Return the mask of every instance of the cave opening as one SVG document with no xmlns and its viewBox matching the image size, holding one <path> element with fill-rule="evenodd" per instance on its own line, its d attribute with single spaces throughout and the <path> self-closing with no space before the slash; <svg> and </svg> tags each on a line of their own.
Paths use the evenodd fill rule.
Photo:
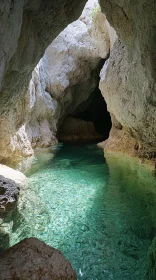
<svg viewBox="0 0 156 280">
<path fill-rule="evenodd" d="M 67 116 L 60 127 L 57 137 L 60 142 L 77 143 L 86 143 L 102 141 L 108 139 L 109 135 L 112 125 L 110 113 L 107 110 L 107 105 L 98 87 L 91 93 L 89 98 L 81 104 L 80 104 L 76 110 L 73 114 Z"/>
</svg>

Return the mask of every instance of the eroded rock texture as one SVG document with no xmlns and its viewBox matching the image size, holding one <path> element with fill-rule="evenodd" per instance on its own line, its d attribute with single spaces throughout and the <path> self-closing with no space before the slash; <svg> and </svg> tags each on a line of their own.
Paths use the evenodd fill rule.
<svg viewBox="0 0 156 280">
<path fill-rule="evenodd" d="M 80 18 L 67 27 L 51 44 L 47 49 L 43 57 L 35 68 L 32 74 L 32 78 L 29 84 L 29 90 L 27 87 L 30 77 L 30 73 L 38 58 L 42 54 L 38 47 L 43 50 L 50 39 L 54 38 L 59 31 L 65 24 L 65 14 L 69 12 L 68 8 L 73 11 L 81 6 L 84 1 L 76 7 L 75 4 L 70 2 L 64 6 L 63 2 L 56 3 L 55 12 L 56 14 L 59 3 L 60 14 L 55 15 L 55 20 L 59 22 L 54 26 L 54 18 L 52 31 L 48 32 L 52 24 L 48 16 L 52 7 L 48 3 L 47 8 L 42 4 L 43 11 L 38 11 L 41 7 L 30 5 L 28 9 L 36 9 L 36 12 L 30 13 L 33 23 L 39 25 L 35 31 L 35 36 L 38 36 L 38 28 L 41 28 L 39 33 L 40 37 L 35 40 L 34 33 L 30 35 L 33 49 L 29 46 L 23 47 L 23 54 L 15 57 L 19 63 L 13 61 L 16 66 L 16 71 L 11 71 L 9 75 L 12 79 L 7 81 L 8 89 L 5 96 L 9 95 L 11 87 L 16 75 L 16 82 L 12 88 L 12 93 L 2 110 L 0 122 L 0 128 L 2 132 L 0 138 L 0 160 L 6 158 L 14 156 L 27 156 L 33 154 L 33 148 L 47 146 L 57 142 L 56 133 L 59 126 L 67 115 L 72 115 L 79 105 L 88 99 L 93 90 L 98 86 L 99 76 L 99 72 L 102 66 L 101 62 L 101 58 L 105 59 L 109 52 L 111 41 L 109 34 L 111 28 L 106 20 L 106 17 L 101 13 L 97 0 L 89 0 Z M 48 22 L 45 23 L 44 35 L 42 30 L 42 22 L 38 23 L 38 13 L 44 14 L 44 8 L 50 10 L 46 16 Z M 42 35 L 46 37 L 45 42 L 41 43 L 44 38 L 40 39 Z M 69 16 L 68 21 L 72 20 L 75 15 Z M 29 32 L 24 30 L 25 37 L 27 37 Z M 30 38 L 26 38 L 28 44 Z M 32 52 L 34 49 L 34 60 Z M 20 45 L 19 52 L 22 52 Z M 20 57 L 25 60 L 20 61 Z M 55 33 L 53 28 L 56 27 Z"/>
<path fill-rule="evenodd" d="M 0 132 L 0 159 L 8 157 L 14 154 L 18 154 L 27 155 L 32 153 L 30 140 L 26 139 L 25 100 L 23 97 L 28 88 L 28 84 L 30 80 L 32 71 L 42 56 L 45 49 L 60 32 L 65 28 L 67 24 L 78 18 L 85 4 L 85 0 L 78 1 L 74 0 L 57 0 L 52 1 L 44 0 L 32 0 L 34 1 L 24 0 L 6 1 L 0 0 L 0 24 L 1 28 L 0 33 L 0 39 L 1 43 L 0 50 Z"/>
<path fill-rule="evenodd" d="M 103 139 L 103 135 L 97 132 L 93 123 L 93 122 L 86 121 L 78 118 L 68 117 L 67 117 L 63 123 L 59 131 L 58 138 L 60 141 L 65 142 L 78 142 L 78 143 L 82 142 L 95 141 L 99 141 Z"/>
<path fill-rule="evenodd" d="M 15 245 L 4 253 L 0 255 L 0 280 L 11 279 L 9 280 L 19 279 L 26 280 L 28 279 L 39 280 L 43 279 L 48 280 L 77 280 L 76 274 L 72 268 L 70 264 L 64 257 L 61 252 L 47 245 L 43 242 L 35 238 L 28 238 L 30 239 L 25 239 L 19 243 Z"/>
<path fill-rule="evenodd" d="M 26 184 L 26 179 L 25 175 L 20 172 L 1 164 L 0 165 L 0 224 L 4 223 L 9 222 L 12 220 L 13 216 L 16 212 L 18 199 L 20 188 Z"/>
<path fill-rule="evenodd" d="M 1 221 L 5 220 L 5 222 L 11 221 L 10 220 L 15 210 L 16 210 L 18 197 L 19 193 L 19 186 L 14 181 L 4 177 L 0 175 L 0 219 Z"/>
<path fill-rule="evenodd" d="M 101 73 L 101 77 L 100 88 L 105 99 L 109 110 L 121 124 L 124 132 L 125 130 L 137 140 L 140 149 L 144 149 L 148 152 L 156 152 L 156 98 L 156 49 L 156 2 L 153 0 L 148 1 L 144 0 L 132 2 L 132 1 L 100 0 L 101 7 L 110 23 L 115 29 L 119 38 L 116 42 L 114 46 L 109 59 L 105 65 Z"/>
</svg>

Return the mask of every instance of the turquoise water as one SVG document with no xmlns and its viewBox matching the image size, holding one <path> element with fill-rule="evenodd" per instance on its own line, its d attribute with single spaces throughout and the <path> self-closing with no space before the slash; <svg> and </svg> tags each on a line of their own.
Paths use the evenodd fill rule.
<svg viewBox="0 0 156 280">
<path fill-rule="evenodd" d="M 147 252 L 153 238 L 156 233 L 156 188 L 155 177 L 134 161 L 126 158 L 121 158 L 109 155 L 106 161 L 103 155 L 103 151 L 98 149 L 95 145 L 87 145 L 81 146 L 75 145 L 60 145 L 51 149 L 37 152 L 35 157 L 30 164 L 30 159 L 26 162 L 21 167 L 29 178 L 29 187 L 25 190 L 21 190 L 21 194 L 22 198 L 19 204 L 19 213 L 13 228 L 13 232 L 10 238 L 10 245 L 12 245 L 25 237 L 34 236 L 44 241 L 48 244 L 61 250 L 65 257 L 69 260 L 76 271 L 79 279 L 86 280 L 143 280 L 146 263 L 146 258 Z"/>
</svg>

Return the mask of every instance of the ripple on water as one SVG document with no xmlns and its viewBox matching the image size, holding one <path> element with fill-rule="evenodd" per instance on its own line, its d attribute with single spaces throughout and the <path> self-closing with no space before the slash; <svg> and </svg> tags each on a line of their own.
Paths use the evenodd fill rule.
<svg viewBox="0 0 156 280">
<path fill-rule="evenodd" d="M 49 149 L 46 153 L 40 152 L 37 153 L 31 169 L 26 172 L 29 177 L 29 189 L 24 190 L 22 198 L 19 205 L 19 217 L 11 237 L 11 245 L 28 236 L 34 236 L 44 241 L 48 244 L 61 250 L 70 261 L 76 270 L 79 279 L 90 280 L 143 280 L 147 251 L 152 239 L 156 233 L 156 214 L 155 210 L 156 194 L 156 186 L 155 181 L 150 173 L 146 174 L 145 168 L 141 167 L 133 160 L 111 156 L 107 158 L 107 163 L 103 156 L 103 152 L 94 145 L 77 146 L 61 145 L 53 151 Z"/>
</svg>

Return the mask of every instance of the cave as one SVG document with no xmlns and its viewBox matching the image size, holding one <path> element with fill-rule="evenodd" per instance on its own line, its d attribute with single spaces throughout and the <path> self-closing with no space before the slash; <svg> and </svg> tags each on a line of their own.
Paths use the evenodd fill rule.
<svg viewBox="0 0 156 280">
<path fill-rule="evenodd" d="M 66 117 L 59 129 L 57 137 L 60 142 L 81 143 L 89 143 L 94 142 L 96 143 L 100 141 L 105 141 L 109 136 L 110 131 L 112 126 L 110 113 L 107 110 L 107 106 L 105 101 L 99 89 L 100 88 L 96 88 L 90 95 L 88 99 L 84 102 L 78 106 L 73 114 Z"/>
<path fill-rule="evenodd" d="M 84 280 L 95 279 L 156 280 L 156 177 L 156 69 L 155 65 L 156 49 L 156 0 L 129 1 L 103 0 L 20 0 L 5 0 L 0 5 L 0 166 L 0 280 L 13 279 L 61 279 Z"/>
</svg>

